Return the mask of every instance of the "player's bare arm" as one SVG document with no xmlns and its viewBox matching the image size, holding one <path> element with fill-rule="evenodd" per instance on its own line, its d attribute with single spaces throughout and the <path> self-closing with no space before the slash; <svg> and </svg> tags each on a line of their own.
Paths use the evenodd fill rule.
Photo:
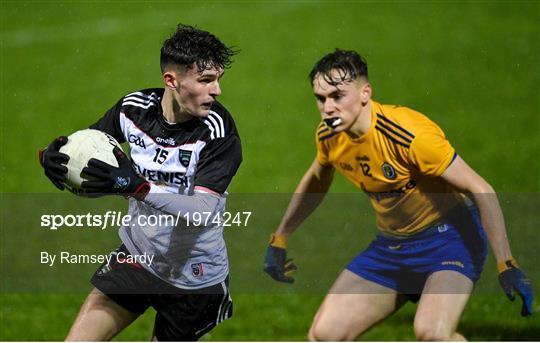
<svg viewBox="0 0 540 343">
<path fill-rule="evenodd" d="M 275 233 L 271 235 L 264 263 L 264 269 L 274 280 L 290 283 L 295 282 L 291 275 L 297 268 L 292 259 L 287 260 L 286 255 L 287 239 L 300 225 L 318 206 L 322 202 L 332 183 L 335 169 L 330 166 L 323 166 L 315 159 L 300 181 L 293 195 L 286 211 L 278 228 Z"/>
<path fill-rule="evenodd" d="M 475 202 L 479 210 L 482 223 L 497 262 L 499 273 L 499 280 L 504 291 L 511 300 L 514 300 L 514 290 L 523 299 L 522 314 L 524 316 L 532 314 L 532 293 L 530 281 L 518 268 L 517 261 L 513 258 L 506 232 L 505 223 L 502 211 L 494 189 L 461 158 L 458 156 L 442 175 L 442 178 L 462 192 L 472 194 Z"/>
<path fill-rule="evenodd" d="M 330 166 L 323 166 L 315 159 L 300 181 L 296 189 L 279 226 L 275 234 L 284 236 L 288 238 L 296 229 L 318 206 L 322 202 L 332 183 L 334 172 L 334 168 Z"/>
<path fill-rule="evenodd" d="M 512 258 L 511 252 L 506 233 L 504 218 L 500 206 L 493 188 L 464 161 L 461 157 L 457 156 L 453 162 L 441 176 L 453 186 L 465 193 L 470 193 L 473 197 L 479 209 L 483 226 L 486 231 L 488 238 L 493 250 L 497 263 L 506 261 Z"/>
</svg>

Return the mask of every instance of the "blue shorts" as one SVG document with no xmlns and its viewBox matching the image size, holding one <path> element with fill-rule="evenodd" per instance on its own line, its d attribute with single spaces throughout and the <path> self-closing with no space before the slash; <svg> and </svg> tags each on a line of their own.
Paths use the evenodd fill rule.
<svg viewBox="0 0 540 343">
<path fill-rule="evenodd" d="M 346 268 L 350 271 L 368 280 L 392 289 L 403 294 L 421 294 L 426 280 L 432 273 L 443 270 L 451 270 L 459 272 L 475 282 L 479 279 L 487 254 L 487 242 L 477 209 L 473 206 L 460 205 L 449 213 L 440 223 L 412 236 L 403 239 L 390 237 L 379 234 L 367 249 L 354 258 Z"/>
</svg>

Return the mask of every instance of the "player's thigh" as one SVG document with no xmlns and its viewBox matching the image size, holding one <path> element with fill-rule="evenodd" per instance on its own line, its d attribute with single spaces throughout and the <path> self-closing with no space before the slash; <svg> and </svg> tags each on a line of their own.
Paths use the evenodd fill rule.
<svg viewBox="0 0 540 343">
<path fill-rule="evenodd" d="M 429 276 L 427 280 L 419 302 L 414 322 L 414 328 L 417 338 L 421 340 L 453 340 L 461 316 L 470 297 L 473 287 L 473 282 L 466 276 L 458 272 L 450 270 L 445 270 L 436 272 Z"/>
<path fill-rule="evenodd" d="M 353 340 L 374 325 L 389 316 L 405 303 L 405 297 L 398 295 L 396 291 L 365 279 L 348 270 L 344 270 L 340 275 L 325 298 L 314 319 L 309 332 L 309 340 L 329 340 L 333 341 L 344 340 Z"/>
<path fill-rule="evenodd" d="M 67 341 L 97 341 L 110 340 L 123 329 L 135 320 L 139 315 L 138 313 L 130 312 L 118 304 L 100 291 L 94 288 L 87 297 L 80 310 L 66 338 Z"/>
</svg>

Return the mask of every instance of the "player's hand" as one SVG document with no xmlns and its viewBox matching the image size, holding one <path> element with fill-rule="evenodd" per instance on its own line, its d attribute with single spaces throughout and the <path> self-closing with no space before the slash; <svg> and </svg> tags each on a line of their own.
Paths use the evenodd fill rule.
<svg viewBox="0 0 540 343">
<path fill-rule="evenodd" d="M 533 298 L 531 282 L 529 278 L 517 267 L 517 263 L 513 260 L 508 260 L 498 266 L 499 272 L 499 276 L 498 276 L 500 284 L 508 298 L 513 302 L 515 299 L 515 292 L 519 295 L 522 301 L 521 316 L 527 316 L 532 315 L 532 306 Z"/>
<path fill-rule="evenodd" d="M 113 152 L 118 162 L 118 167 L 112 166 L 102 161 L 95 159 L 90 159 L 87 166 L 82 170 L 83 174 L 90 176 L 91 180 L 82 182 L 81 187 L 88 195 L 110 194 L 119 194 L 127 197 L 132 196 L 140 200 L 144 199 L 150 189 L 150 183 L 136 173 L 131 164 L 130 160 L 120 148 L 114 147 Z"/>
<path fill-rule="evenodd" d="M 69 160 L 69 156 L 59 152 L 60 148 L 68 142 L 68 138 L 65 136 L 60 136 L 53 141 L 47 148 L 39 150 L 39 159 L 40 163 L 44 169 L 45 174 L 60 191 L 65 189 L 63 182 L 66 181 L 66 174 L 68 170 L 65 165 Z"/>
<path fill-rule="evenodd" d="M 286 241 L 284 236 L 272 234 L 270 238 L 269 246 L 268 246 L 264 262 L 264 271 L 268 274 L 275 280 L 287 283 L 293 283 L 294 279 L 291 275 L 297 270 L 297 266 L 294 264 L 293 259 L 286 259 Z"/>
</svg>

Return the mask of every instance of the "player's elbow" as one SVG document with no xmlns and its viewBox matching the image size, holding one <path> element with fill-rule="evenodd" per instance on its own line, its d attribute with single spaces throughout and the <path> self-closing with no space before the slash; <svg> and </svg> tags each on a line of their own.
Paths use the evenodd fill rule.
<svg viewBox="0 0 540 343">
<path fill-rule="evenodd" d="M 495 193 L 495 191 L 493 187 L 486 181 L 482 179 L 480 179 L 480 180 L 476 182 L 470 190 L 472 194 L 491 194 Z"/>
</svg>

